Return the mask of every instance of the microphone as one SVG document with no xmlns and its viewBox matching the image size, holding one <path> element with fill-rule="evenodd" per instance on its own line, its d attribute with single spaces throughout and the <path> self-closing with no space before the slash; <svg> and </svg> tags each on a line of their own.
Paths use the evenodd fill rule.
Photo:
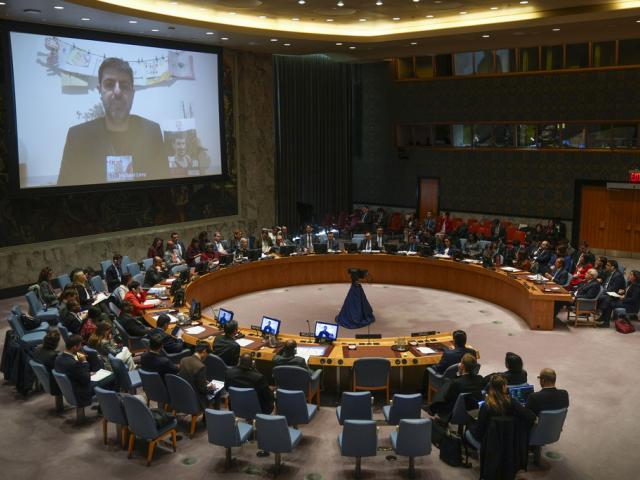
<svg viewBox="0 0 640 480">
<path fill-rule="evenodd" d="M 311 332 L 310 323 L 308 319 L 306 320 L 308 327 L 308 329 L 309 337 L 313 336 L 311 334 Z"/>
</svg>

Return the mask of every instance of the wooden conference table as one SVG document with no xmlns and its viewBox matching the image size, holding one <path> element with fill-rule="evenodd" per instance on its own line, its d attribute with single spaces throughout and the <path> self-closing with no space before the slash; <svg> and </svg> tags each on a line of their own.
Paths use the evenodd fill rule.
<svg viewBox="0 0 640 480">
<path fill-rule="evenodd" d="M 380 254 L 330 254 L 298 256 L 257 261 L 238 265 L 216 271 L 197 278 L 187 285 L 185 295 L 187 306 L 193 298 L 201 303 L 203 311 L 209 306 L 242 294 L 295 285 L 350 282 L 348 268 L 367 269 L 375 283 L 405 285 L 444 290 L 476 297 L 509 309 L 524 319 L 532 329 L 552 330 L 554 323 L 554 301 L 570 301 L 571 295 L 560 287 L 551 284 L 539 285 L 527 279 L 528 272 L 509 273 L 500 269 L 492 270 L 476 265 L 442 259 Z M 243 328 L 242 351 L 253 355 L 257 359 L 259 369 L 266 374 L 270 373 L 271 361 L 285 340 L 292 339 L 297 341 L 300 351 L 309 356 L 308 365 L 323 368 L 324 383 L 347 388 L 348 375 L 340 374 L 341 370 L 351 367 L 358 357 L 384 357 L 390 360 L 392 367 L 392 383 L 400 390 L 414 391 L 419 386 L 425 366 L 439 362 L 443 348 L 453 348 L 451 333 L 427 334 L 409 338 L 410 331 L 401 336 L 370 340 L 340 337 L 333 345 L 318 345 L 311 339 L 287 331 L 284 324 L 276 347 L 272 348 L 254 330 Z M 182 339 L 191 344 L 204 340 L 213 343 L 214 337 L 221 334 L 213 318 L 203 315 L 200 327 L 204 330 L 190 336 L 186 331 Z M 157 311 L 151 310 L 145 315 L 148 322 L 154 326 Z M 406 351 L 396 351 L 396 344 L 410 342 Z"/>
</svg>

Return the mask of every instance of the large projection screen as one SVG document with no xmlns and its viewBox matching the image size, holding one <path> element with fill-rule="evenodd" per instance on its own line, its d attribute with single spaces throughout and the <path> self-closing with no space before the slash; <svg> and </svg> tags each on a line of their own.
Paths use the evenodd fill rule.
<svg viewBox="0 0 640 480">
<path fill-rule="evenodd" d="M 21 192 L 56 188 L 116 188 L 125 184 L 145 182 L 188 181 L 226 173 L 221 145 L 220 54 L 214 48 L 199 52 L 196 47 L 159 44 L 151 46 L 119 41 L 14 31 L 9 31 L 14 100 L 17 165 L 13 164 Z"/>
</svg>

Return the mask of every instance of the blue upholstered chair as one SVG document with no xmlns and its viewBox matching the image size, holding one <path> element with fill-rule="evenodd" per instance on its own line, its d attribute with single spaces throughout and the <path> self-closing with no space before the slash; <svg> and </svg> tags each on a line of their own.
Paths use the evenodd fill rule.
<svg viewBox="0 0 640 480">
<path fill-rule="evenodd" d="M 176 265 L 171 268 L 171 273 L 174 275 L 181 273 L 188 270 L 189 268 L 189 266 L 185 264 L 180 264 L 182 265 Z"/>
<path fill-rule="evenodd" d="M 194 436 L 198 416 L 203 415 L 204 413 L 199 403 L 197 395 L 191 384 L 179 376 L 171 374 L 166 374 L 164 378 L 169 396 L 171 406 L 175 412 L 191 415 L 191 421 L 189 433 L 190 437 Z"/>
<path fill-rule="evenodd" d="M 42 322 L 46 322 L 54 325 L 59 322 L 60 318 L 58 309 L 54 307 L 45 308 L 38 295 L 35 290 L 30 289 L 25 295 L 25 298 L 29 306 L 29 314 Z"/>
<path fill-rule="evenodd" d="M 230 468 L 232 463 L 232 447 L 238 447 L 247 442 L 253 430 L 252 426 L 243 422 L 237 422 L 232 411 L 224 410 L 220 410 L 206 409 L 205 414 L 209 443 L 226 448 L 226 456 L 225 469 Z"/>
<path fill-rule="evenodd" d="M 390 361 L 384 358 L 378 358 L 373 357 L 369 358 L 360 358 L 354 361 L 353 368 L 353 391 L 364 390 L 369 391 L 380 390 L 384 390 L 386 397 L 386 403 L 389 403 L 389 385 L 390 369 L 391 365 Z"/>
<path fill-rule="evenodd" d="M 96 372 L 101 369 L 105 368 L 103 359 L 100 356 L 96 350 L 86 345 L 82 346 L 82 351 L 86 354 L 88 361 L 90 365 L 90 369 L 92 372 Z"/>
<path fill-rule="evenodd" d="M 66 374 L 58 372 L 54 369 L 52 372 L 53 376 L 59 387 L 66 402 L 73 407 L 76 408 L 76 423 L 81 422 L 85 417 L 84 408 L 90 405 L 90 403 L 82 404 L 79 403 L 75 395 L 71 382 Z"/>
<path fill-rule="evenodd" d="M 141 271 L 139 264 L 134 262 L 135 263 L 130 263 L 126 265 L 125 266 L 123 274 L 124 273 L 129 273 L 132 277 L 140 273 Z"/>
<path fill-rule="evenodd" d="M 58 323 L 57 327 L 64 342 L 66 343 L 71 335 L 68 329 L 62 323 Z"/>
<path fill-rule="evenodd" d="M 397 431 L 391 432 L 390 437 L 392 447 L 396 454 L 409 457 L 409 469 L 408 473 L 410 478 L 415 477 L 415 457 L 427 455 L 431 453 L 431 445 L 432 423 L 430 419 L 401 419 Z"/>
<path fill-rule="evenodd" d="M 475 402 L 473 393 L 460 393 L 458 396 L 451 412 L 450 423 L 454 425 L 458 425 L 458 434 L 462 436 L 465 427 L 471 423 L 473 419 L 468 412 L 471 403 Z"/>
<path fill-rule="evenodd" d="M 273 368 L 272 374 L 277 388 L 289 390 L 300 390 L 306 393 L 307 402 L 311 402 L 314 396 L 318 407 L 320 404 L 320 378 L 322 371 L 321 369 L 310 371 L 304 368 L 295 366 L 278 366 Z"/>
<path fill-rule="evenodd" d="M 128 333 L 120 323 L 118 320 L 114 320 L 114 324 L 122 339 L 131 352 L 134 353 L 146 350 L 146 349 L 142 342 L 142 337 L 138 337 L 129 335 Z"/>
<path fill-rule="evenodd" d="M 297 429 L 297 425 L 308 424 L 318 409 L 317 405 L 308 404 L 303 391 L 295 391 L 282 389 L 278 388 L 276 394 L 276 406 L 278 415 L 285 416 L 289 425 Z"/>
<path fill-rule="evenodd" d="M 46 367 L 42 364 L 31 359 L 30 358 L 29 363 L 39 383 L 45 392 L 55 397 L 55 401 L 56 411 L 59 413 L 63 411 L 63 398 L 56 383 L 55 387 L 52 388 L 52 382 L 51 384 L 52 377 Z"/>
<path fill-rule="evenodd" d="M 18 340 L 24 345 L 28 348 L 34 347 L 43 343 L 43 340 L 47 332 L 40 330 L 30 332 L 26 332 L 18 316 L 14 314 L 10 314 L 8 318 L 8 322 L 13 330 L 18 336 Z"/>
<path fill-rule="evenodd" d="M 106 275 L 106 270 L 111 266 L 113 262 L 111 259 L 107 259 L 100 262 L 102 272 L 102 276 L 105 277 Z"/>
<path fill-rule="evenodd" d="M 253 421 L 257 415 L 262 411 L 256 391 L 252 388 L 247 388 L 229 387 L 229 404 L 236 417 L 243 418 L 248 421 Z"/>
<path fill-rule="evenodd" d="M 158 407 L 163 409 L 170 404 L 170 397 L 166 386 L 162 378 L 159 373 L 146 371 L 142 369 L 138 370 L 142 384 L 143 391 L 144 391 L 147 398 L 147 405 L 149 405 L 149 401 L 153 401 L 157 403 Z"/>
<path fill-rule="evenodd" d="M 175 418 L 171 420 L 168 424 L 158 428 L 150 409 L 137 397 L 131 395 L 123 394 L 122 399 L 126 415 L 129 421 L 129 429 L 130 433 L 129 437 L 128 458 L 132 457 L 136 437 L 140 438 L 149 442 L 147 453 L 147 467 L 151 464 L 155 447 L 159 441 L 168 436 L 171 436 L 173 451 L 176 452 L 176 428 L 177 422 Z"/>
<path fill-rule="evenodd" d="M 128 420 L 121 400 L 117 393 L 113 391 L 95 387 L 94 391 L 99 405 L 101 409 L 103 418 L 102 422 L 103 430 L 103 441 L 105 445 L 107 444 L 108 424 L 110 422 L 116 424 L 117 432 L 119 436 L 119 442 L 124 449 L 126 442 L 128 430 Z"/>
<path fill-rule="evenodd" d="M 141 286 L 144 282 L 145 273 L 140 272 L 135 275 L 132 276 L 132 280 L 138 282 Z"/>
<path fill-rule="evenodd" d="M 371 393 L 367 391 L 362 392 L 342 392 L 341 403 L 336 409 L 336 415 L 341 426 L 345 420 L 372 420 L 372 400 Z"/>
<path fill-rule="evenodd" d="M 90 283 L 94 291 L 98 293 L 101 292 L 106 292 L 107 290 L 106 285 L 104 281 L 100 276 L 96 275 L 95 275 L 90 279 Z"/>
<path fill-rule="evenodd" d="M 538 422 L 531 428 L 529 439 L 529 445 L 533 448 L 534 456 L 534 464 L 539 465 L 541 456 L 541 448 L 545 445 L 557 442 L 560 437 L 566 417 L 568 409 L 563 409 L 541 411 L 538 417 Z"/>
<path fill-rule="evenodd" d="M 338 436 L 338 443 L 341 455 L 356 458 L 356 465 L 355 474 L 356 478 L 361 478 L 361 458 L 376 456 L 377 452 L 377 430 L 375 421 L 371 420 L 345 420 L 343 430 Z"/>
<path fill-rule="evenodd" d="M 143 266 L 143 270 L 145 270 L 145 271 L 149 269 L 153 266 L 153 258 L 144 258 L 142 262 Z"/>
<path fill-rule="evenodd" d="M 71 281 L 69 274 L 63 274 L 56 277 L 56 280 L 59 288 L 62 290 L 68 285 L 72 282 Z"/>
<path fill-rule="evenodd" d="M 204 361 L 205 366 L 206 370 L 206 376 L 209 381 L 214 380 L 224 381 L 226 376 L 226 372 L 229 367 L 225 363 L 219 356 L 212 354 L 208 354 Z"/>
<path fill-rule="evenodd" d="M 432 395 L 438 391 L 445 383 L 448 379 L 452 379 L 457 376 L 459 364 L 456 363 L 447 367 L 445 371 L 441 374 L 436 372 L 435 367 L 427 367 L 427 370 L 429 378 L 429 383 L 427 396 L 428 398 L 428 403 L 430 404 L 432 400 Z"/>
<path fill-rule="evenodd" d="M 120 391 L 135 394 L 137 389 L 142 385 L 139 372 L 138 370 L 129 371 L 124 362 L 110 354 L 108 356 L 109 362 L 115 375 Z"/>
<path fill-rule="evenodd" d="M 405 395 L 401 394 L 394 394 L 391 405 L 387 406 L 383 406 L 383 414 L 386 422 L 391 425 L 397 425 L 401 419 L 419 419 L 421 415 L 422 400 L 422 396 L 418 394 Z"/>
<path fill-rule="evenodd" d="M 281 463 L 281 454 L 290 452 L 297 446 L 302 437 L 301 431 L 288 427 L 286 417 L 278 415 L 267 415 L 259 413 L 255 418 L 255 426 L 258 446 L 261 450 L 275 454 L 275 474 L 277 475 L 280 469 Z"/>
</svg>

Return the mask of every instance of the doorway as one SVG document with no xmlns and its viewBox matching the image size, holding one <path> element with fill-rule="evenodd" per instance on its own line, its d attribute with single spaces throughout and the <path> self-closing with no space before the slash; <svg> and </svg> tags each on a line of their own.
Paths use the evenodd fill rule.
<svg viewBox="0 0 640 480">
<path fill-rule="evenodd" d="M 419 177 L 417 189 L 418 219 L 421 225 L 428 211 L 431 211 L 436 219 L 439 211 L 439 179 L 432 177 Z"/>
</svg>

